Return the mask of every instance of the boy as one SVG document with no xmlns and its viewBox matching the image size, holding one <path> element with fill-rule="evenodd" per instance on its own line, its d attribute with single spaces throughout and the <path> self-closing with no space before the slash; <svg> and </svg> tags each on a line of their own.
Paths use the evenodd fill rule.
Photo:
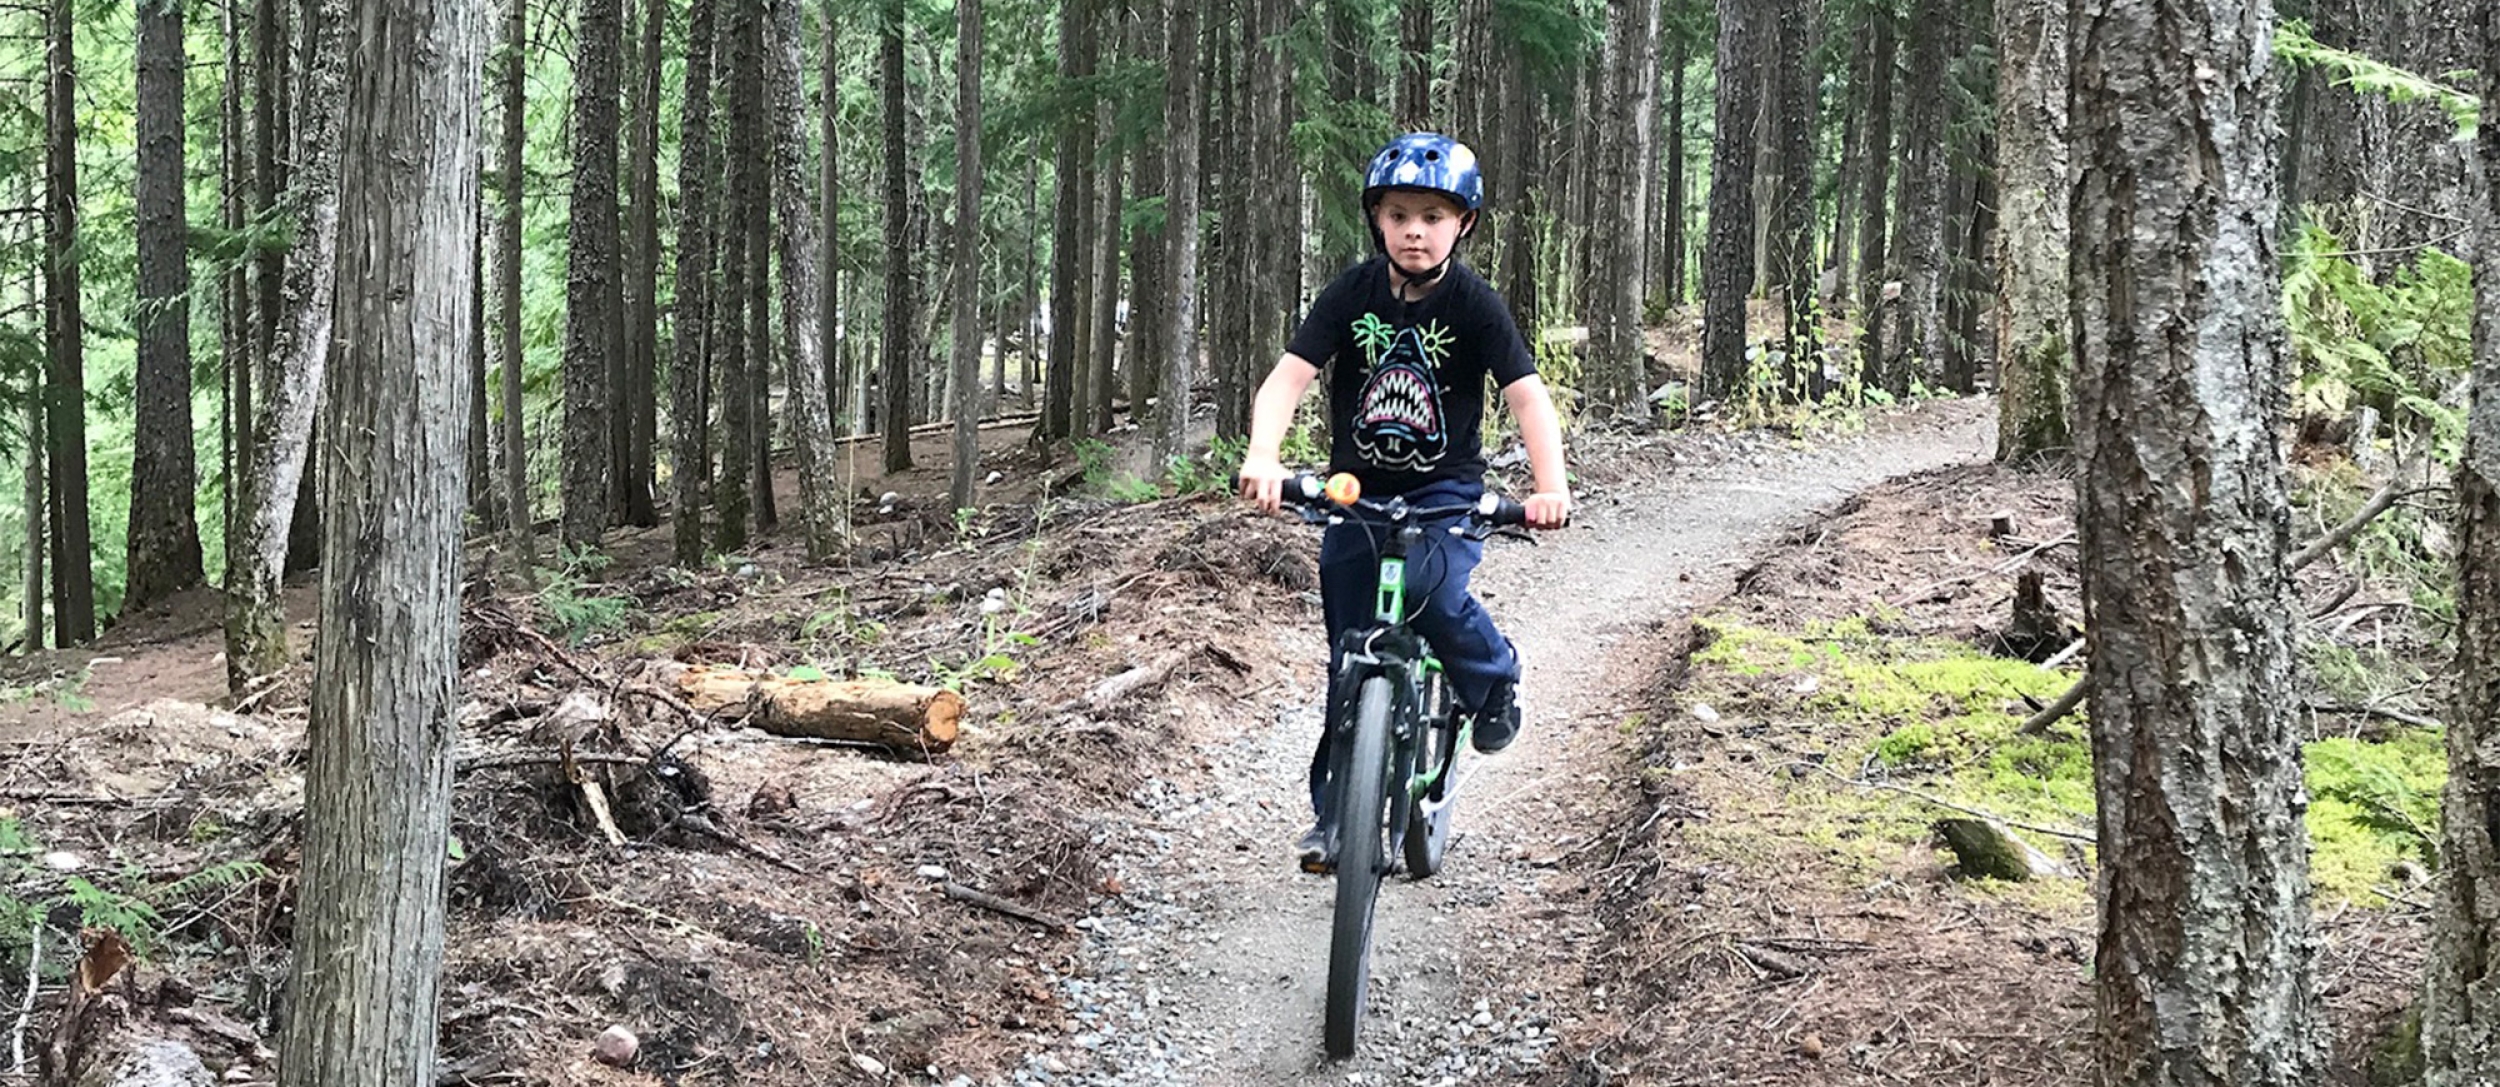
<svg viewBox="0 0 2500 1087">
<path fill-rule="evenodd" d="M 1453 253 L 1471 231 L 1483 202 L 1482 178 L 1471 150 L 1447 136 L 1416 132 L 1391 141 L 1370 162 L 1361 202 L 1379 254 L 1347 271 L 1321 293 L 1254 400 L 1249 446 L 1240 475 L 1242 496 L 1271 512 L 1279 509 L 1286 472 L 1277 455 L 1301 396 L 1327 368 L 1332 469 L 1356 475 L 1366 497 L 1402 496 L 1414 507 L 1468 503 L 1482 494 L 1481 424 L 1485 378 L 1494 377 L 1527 445 L 1535 491 L 1524 502 L 1531 527 L 1558 528 L 1568 516 L 1570 499 L 1557 415 L 1531 355 L 1499 294 Z M 1431 531 L 1409 557 L 1408 585 L 1433 587 L 1410 620 L 1439 656 L 1456 705 L 1475 716 L 1474 745 L 1488 755 L 1507 747 L 1517 732 L 1518 655 L 1468 590 L 1468 578 L 1482 556 L 1482 543 Z M 1376 566 L 1368 526 L 1352 520 L 1328 528 L 1321 547 L 1320 576 L 1332 658 L 1330 704 L 1334 706 L 1337 638 L 1372 621 Z M 1324 868 L 1330 841 L 1324 794 L 1330 739 L 1324 729 L 1310 769 L 1315 825 L 1296 846 L 1303 868 Z"/>
</svg>

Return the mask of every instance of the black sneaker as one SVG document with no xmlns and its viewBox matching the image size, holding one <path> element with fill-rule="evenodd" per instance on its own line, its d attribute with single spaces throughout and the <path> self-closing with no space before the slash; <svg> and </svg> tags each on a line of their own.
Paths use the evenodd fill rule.
<svg viewBox="0 0 2500 1087">
<path fill-rule="evenodd" d="M 1334 846 L 1333 837 L 1324 826 L 1315 824 L 1298 841 L 1295 847 L 1298 865 L 1303 871 L 1320 874 L 1325 874 L 1333 870 L 1334 858 L 1333 854 Z"/>
<path fill-rule="evenodd" d="M 1502 751 L 1512 743 L 1520 729 L 1521 717 L 1513 683 L 1500 683 L 1488 694 L 1484 707 L 1479 711 L 1472 733 L 1474 748 L 1480 753 L 1489 755 Z"/>
</svg>

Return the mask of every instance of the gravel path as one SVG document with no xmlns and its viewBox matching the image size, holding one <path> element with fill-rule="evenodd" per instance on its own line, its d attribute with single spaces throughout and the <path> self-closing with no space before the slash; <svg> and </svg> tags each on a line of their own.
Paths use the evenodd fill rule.
<svg viewBox="0 0 2500 1087">
<path fill-rule="evenodd" d="M 1985 459 L 1994 437 L 1991 402 L 1934 403 L 1886 416 L 1861 436 L 1804 450 L 1762 438 L 1678 441 L 1658 451 L 1653 478 L 1586 497 L 1575 527 L 1533 548 L 1496 542 L 1477 578 L 1478 592 L 1525 655 L 1527 730 L 1500 758 L 1461 760 L 1466 777 L 1449 864 L 1434 881 L 1387 883 L 1377 914 L 1370 1015 L 1355 1059 L 1325 1062 L 1320 1042 L 1332 884 L 1291 870 L 1286 846 L 1305 824 L 1304 772 L 1318 723 L 1315 690 L 1287 691 L 1279 704 L 1243 707 L 1244 734 L 1198 752 L 1211 768 L 1204 793 L 1156 778 L 1137 791 L 1134 826 L 1106 834 L 1107 860 L 1126 889 L 1081 921 L 1086 947 L 1075 976 L 1056 978 L 1073 1016 L 1058 1044 L 1027 1055 L 1014 1084 L 1407 1085 L 1509 1082 L 1586 1057 L 1559 1049 L 1557 1031 L 1606 1008 L 1604 989 L 1577 990 L 1576 959 L 1600 934 L 1580 895 L 1555 894 L 1559 861 L 1593 830 L 1608 776 L 1630 772 L 1618 726 L 1631 709 L 1621 698 L 1648 680 L 1616 652 L 1651 621 L 1718 599 L 1736 574 L 1786 531 L 1846 496 L 1891 477 Z M 1279 631 L 1278 654 L 1316 656 L 1321 646 L 1315 617 L 1307 630 Z"/>
</svg>

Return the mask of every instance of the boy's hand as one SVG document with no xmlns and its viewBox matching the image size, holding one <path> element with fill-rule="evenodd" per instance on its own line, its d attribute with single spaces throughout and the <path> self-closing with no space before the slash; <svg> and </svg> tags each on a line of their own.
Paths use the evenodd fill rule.
<svg viewBox="0 0 2500 1087">
<path fill-rule="evenodd" d="M 1240 494 L 1244 499 L 1257 504 L 1264 512 L 1275 513 L 1281 508 L 1282 489 L 1290 475 L 1273 456 L 1259 456 L 1254 454 L 1246 457 L 1239 473 Z"/>
<path fill-rule="evenodd" d="M 1571 500 L 1567 491 L 1533 493 L 1523 502 L 1529 527 L 1542 530 L 1559 529 L 1565 525 L 1569 515 Z"/>
</svg>

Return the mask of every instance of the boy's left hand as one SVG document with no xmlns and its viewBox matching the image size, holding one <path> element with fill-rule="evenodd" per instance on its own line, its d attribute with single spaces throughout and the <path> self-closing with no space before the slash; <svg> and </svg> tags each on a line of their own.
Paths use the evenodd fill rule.
<svg viewBox="0 0 2500 1087">
<path fill-rule="evenodd" d="M 1559 529 L 1567 523 L 1571 504 L 1570 494 L 1565 491 L 1532 493 L 1524 502 L 1527 524 L 1533 528 L 1543 530 Z"/>
</svg>

